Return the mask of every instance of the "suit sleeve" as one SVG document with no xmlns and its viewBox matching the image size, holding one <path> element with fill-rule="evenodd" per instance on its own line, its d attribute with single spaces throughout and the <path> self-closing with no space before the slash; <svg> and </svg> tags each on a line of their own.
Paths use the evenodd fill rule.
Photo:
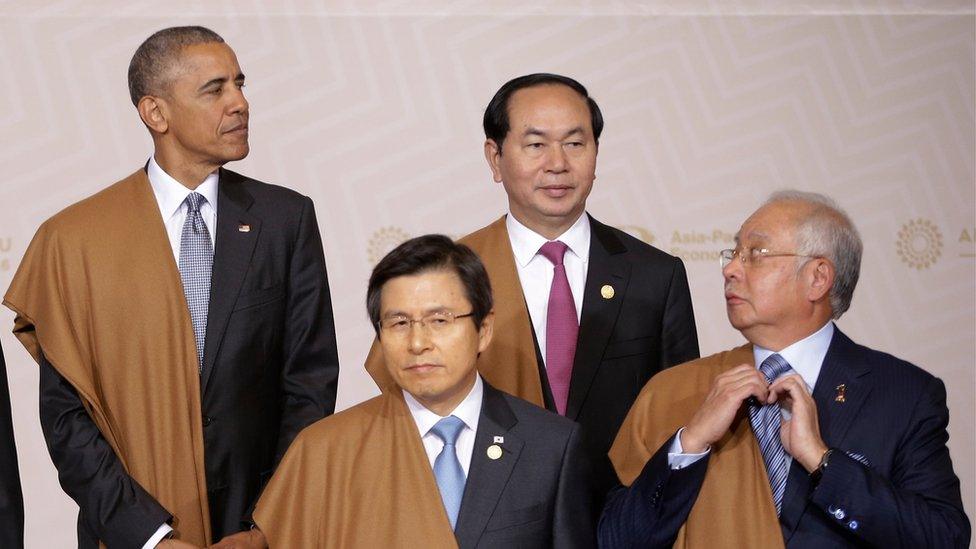
<svg viewBox="0 0 976 549">
<path fill-rule="evenodd" d="M 72 385 L 40 354 L 40 422 L 52 460 L 58 472 L 60 484 L 66 493 L 79 505 L 81 522 L 109 547 L 141 547 L 157 530 L 162 524 L 172 519 L 171 515 L 126 472 L 122 464 L 89 415 Z"/>
<path fill-rule="evenodd" d="M 0 349 L 0 547 L 18 548 L 23 546 L 24 513 L 23 500 L 12 421 L 9 393 L 5 363 Z"/>
<path fill-rule="evenodd" d="M 592 464 L 581 445 L 578 426 L 574 426 L 568 441 L 560 473 L 558 492 L 556 498 L 553 522 L 553 547 L 566 548 L 587 548 L 594 547 L 596 542 L 594 528 L 598 511 L 590 483 Z"/>
<path fill-rule="evenodd" d="M 842 452 L 833 453 L 819 483 L 810 496 L 813 503 L 844 528 L 870 545 L 882 547 L 968 547 L 970 540 L 970 524 L 962 506 L 959 481 L 954 472 L 946 443 L 948 418 L 945 388 L 941 380 L 933 377 L 927 389 L 915 407 L 912 423 L 914 427 L 906 436 L 895 458 L 890 479 L 884 477 L 871 467 Z"/>
<path fill-rule="evenodd" d="M 674 258 L 674 267 L 670 284 L 662 326 L 661 343 L 661 362 L 662 368 L 666 368 L 699 358 L 700 353 L 694 314 L 686 272 L 682 261 L 678 258 Z"/>
<path fill-rule="evenodd" d="M 306 196 L 299 225 L 299 229 L 290 265 L 284 326 L 283 365 L 281 376 L 282 398 L 282 414 L 275 462 L 280 461 L 291 442 L 304 427 L 334 412 L 339 370 L 338 356 L 332 307 L 323 248 L 312 201 Z"/>
<path fill-rule="evenodd" d="M 687 467 L 675 470 L 668 465 L 668 453 L 674 439 L 673 435 L 652 457 L 630 487 L 618 485 L 608 496 L 598 527 L 599 545 L 603 547 L 665 548 L 673 546 L 679 530 L 686 521 L 703 483 L 710 454 L 703 457 Z"/>
</svg>

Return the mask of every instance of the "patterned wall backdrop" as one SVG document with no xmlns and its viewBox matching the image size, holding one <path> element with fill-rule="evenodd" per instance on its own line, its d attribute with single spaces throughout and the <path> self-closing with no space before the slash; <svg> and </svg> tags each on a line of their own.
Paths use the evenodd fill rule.
<svg viewBox="0 0 976 549">
<path fill-rule="evenodd" d="M 546 70 L 575 76 L 589 87 L 607 117 L 589 209 L 595 216 L 686 260 L 703 353 L 736 346 L 742 338 L 726 321 L 717 251 L 729 246 L 736 228 L 769 192 L 786 186 L 823 192 L 835 197 L 853 216 L 866 242 L 864 266 L 852 309 L 838 324 L 857 341 L 912 360 L 945 380 L 949 390 L 951 450 L 969 514 L 976 510 L 975 388 L 976 384 L 976 178 L 974 172 L 976 83 L 976 18 L 972 1 L 627 1 L 367 2 L 283 1 L 267 7 L 258 2 L 0 1 L 0 286 L 5 289 L 34 231 L 47 216 L 132 172 L 149 157 L 151 142 L 127 96 L 125 72 L 134 48 L 153 31 L 176 24 L 204 24 L 220 32 L 236 51 L 248 80 L 252 153 L 233 168 L 263 180 L 291 187 L 314 198 L 325 245 L 342 363 L 338 406 L 345 408 L 377 393 L 361 366 L 372 335 L 364 309 L 365 284 L 372 264 L 394 245 L 411 236 L 434 231 L 459 236 L 490 222 L 507 208 L 502 188 L 492 182 L 482 154 L 481 113 L 495 90 L 511 76 Z M 27 510 L 29 547 L 68 547 L 74 540 L 75 505 L 61 492 L 37 420 L 37 368 L 9 332 L 13 316 L 5 308 L 0 313 L 0 338 L 7 357 Z"/>
</svg>

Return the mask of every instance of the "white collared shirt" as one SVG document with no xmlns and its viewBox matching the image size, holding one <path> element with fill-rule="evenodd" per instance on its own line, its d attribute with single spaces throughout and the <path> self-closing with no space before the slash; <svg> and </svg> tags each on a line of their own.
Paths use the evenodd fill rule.
<svg viewBox="0 0 976 549">
<path fill-rule="evenodd" d="M 178 265 L 183 227 L 185 222 L 189 206 L 185 201 L 187 196 L 192 192 L 196 192 L 202 195 L 207 201 L 200 206 L 201 215 L 210 235 L 212 246 L 215 246 L 215 234 L 217 210 L 217 199 L 218 171 L 211 173 L 195 190 L 191 190 L 174 179 L 160 167 L 153 156 L 149 161 L 147 172 L 148 178 L 157 202 L 175 258 Z"/>
<path fill-rule="evenodd" d="M 455 444 L 456 454 L 465 475 L 468 475 L 483 399 L 483 383 L 479 374 L 472 388 L 462 402 L 450 413 L 445 416 L 441 416 L 425 407 L 408 392 L 403 391 L 403 395 L 409 410 L 416 424 L 432 469 L 436 459 L 444 447 L 443 441 L 431 431 L 435 424 L 442 419 L 452 415 L 458 417 L 465 425 L 459 434 Z"/>
<path fill-rule="evenodd" d="M 822 365 L 834 333 L 834 322 L 828 321 L 824 326 L 814 333 L 778 351 L 779 355 L 789 363 L 792 369 L 802 377 L 808 389 L 812 393 L 821 370 Z M 753 350 L 755 363 L 758 368 L 768 357 L 777 352 L 754 345 Z"/>
<path fill-rule="evenodd" d="M 791 344 L 777 353 L 788 362 L 794 372 L 800 375 L 807 387 L 808 391 L 812 394 L 835 330 L 833 322 L 829 320 L 822 328 L 805 338 Z M 693 464 L 708 453 L 710 449 L 698 454 L 684 454 L 680 442 L 680 435 L 682 428 L 675 437 L 669 451 L 668 458 L 669 466 L 673 469 L 681 469 Z M 777 352 L 754 345 L 753 349 L 755 365 L 757 370 L 765 359 Z M 787 454 L 787 459 L 791 461 L 791 457 Z"/>
<path fill-rule="evenodd" d="M 510 211 L 506 218 L 506 225 L 524 297 L 542 357 L 544 362 L 546 355 L 546 340 L 547 318 L 549 295 L 553 278 L 554 266 L 547 258 L 539 254 L 539 249 L 549 240 L 521 224 Z M 564 256 L 564 264 L 569 284 L 572 292 L 578 320 L 580 320 L 588 265 L 591 235 L 591 229 L 588 215 L 584 212 L 569 229 L 555 239 L 566 244 L 568 248 Z"/>
</svg>

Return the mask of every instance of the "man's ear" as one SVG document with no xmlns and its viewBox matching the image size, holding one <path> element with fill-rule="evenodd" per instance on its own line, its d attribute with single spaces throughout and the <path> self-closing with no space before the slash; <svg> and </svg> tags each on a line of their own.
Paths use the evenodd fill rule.
<svg viewBox="0 0 976 549">
<path fill-rule="evenodd" d="M 165 133 L 168 129 L 168 121 L 166 115 L 166 110 L 167 106 L 164 100 L 157 97 L 147 95 L 141 98 L 138 103 L 137 107 L 140 117 L 146 126 L 153 132 L 159 134 Z"/>
<path fill-rule="evenodd" d="M 487 161 L 492 172 L 493 180 L 497 183 L 502 183 L 502 177 L 500 168 L 501 146 L 492 139 L 486 139 L 484 146 L 484 153 Z"/>
<path fill-rule="evenodd" d="M 493 330 L 494 310 L 492 309 L 483 320 L 479 330 L 479 339 L 478 352 L 479 354 L 485 350 L 491 342 L 493 335 Z"/>
<path fill-rule="evenodd" d="M 830 291 L 833 286 L 835 278 L 835 269 L 833 264 L 826 258 L 814 258 L 807 267 L 809 280 L 808 299 L 812 302 L 817 302 L 829 295 Z"/>
</svg>

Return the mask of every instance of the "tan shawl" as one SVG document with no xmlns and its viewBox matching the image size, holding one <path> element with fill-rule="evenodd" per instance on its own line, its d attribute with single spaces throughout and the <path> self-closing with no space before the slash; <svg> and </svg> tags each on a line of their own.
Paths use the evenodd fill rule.
<svg viewBox="0 0 976 549">
<path fill-rule="evenodd" d="M 740 413 L 727 434 L 712 447 L 706 474 L 700 493 L 686 523 L 680 530 L 675 544 L 677 548 L 730 548 L 753 547 L 771 548 L 782 547 L 784 543 L 762 457 L 747 414 Z M 624 422 L 609 453 L 611 460 L 622 483 L 629 486 L 637 477 L 654 453 L 681 427 L 687 424 L 708 393 L 715 377 L 725 371 L 743 363 L 755 364 L 750 344 L 732 350 L 700 359 L 663 371 L 655 376 L 643 389 Z"/>
<path fill-rule="evenodd" d="M 201 546 L 211 541 L 205 477 L 198 367 L 192 327 L 176 263 L 146 173 L 142 170 L 55 215 L 41 226 L 28 248 L 3 302 L 16 313 L 14 333 L 37 361 L 42 350 L 49 362 L 74 386 L 88 412 L 131 476 L 173 515 L 178 538 Z"/>
<path fill-rule="evenodd" d="M 253 519 L 268 539 L 271 548 L 457 548 L 456 542 L 415 423 L 404 401 L 400 389 L 396 389 L 320 421 L 303 430 L 291 445 L 258 502 Z"/>
<path fill-rule="evenodd" d="M 505 215 L 491 224 L 463 238 L 459 242 L 468 246 L 479 255 L 486 268 L 492 288 L 495 314 L 495 330 L 491 344 L 478 358 L 478 370 L 487 382 L 498 389 L 544 407 L 540 375 L 532 333 L 532 328 L 514 259 L 506 226 Z M 386 391 L 395 385 L 385 367 L 380 346 L 375 340 L 366 361 L 366 368 L 381 390 Z"/>
</svg>

